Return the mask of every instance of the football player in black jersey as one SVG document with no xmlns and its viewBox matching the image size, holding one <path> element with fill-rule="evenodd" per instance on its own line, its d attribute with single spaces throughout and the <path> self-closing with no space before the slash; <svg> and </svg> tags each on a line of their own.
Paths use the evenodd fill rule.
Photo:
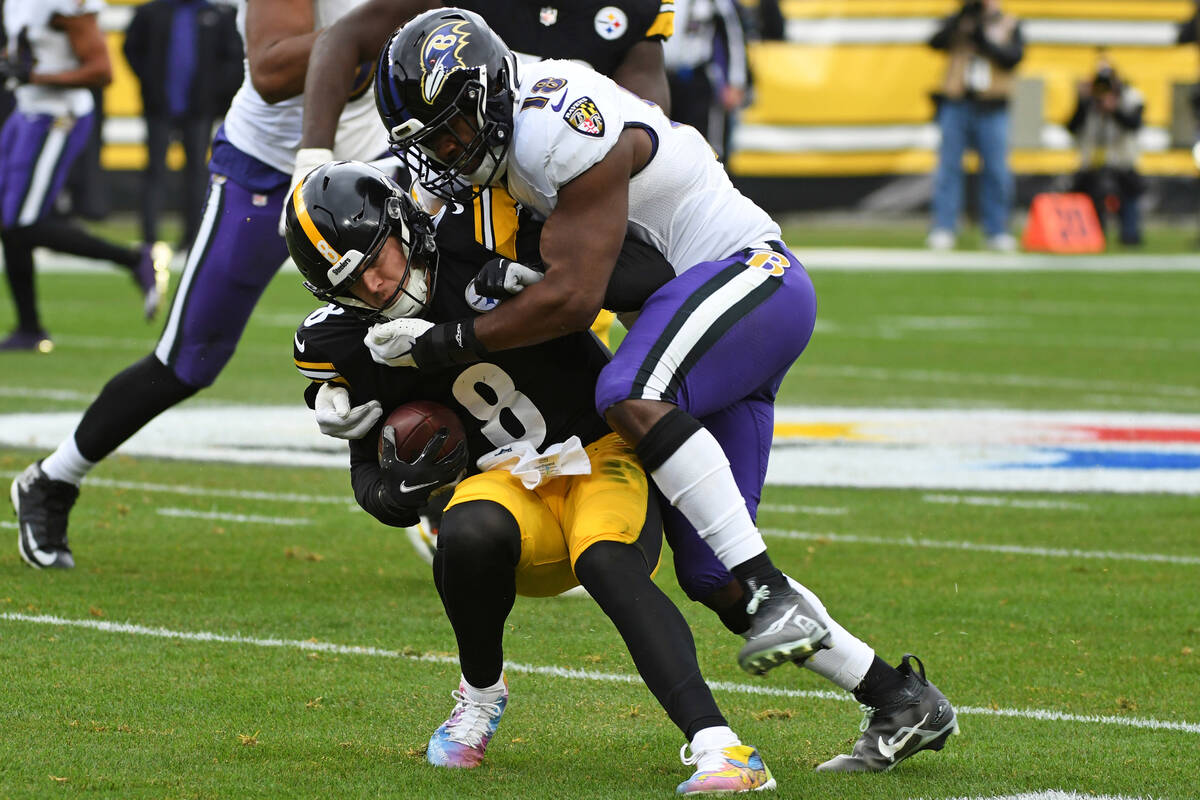
<svg viewBox="0 0 1200 800">
<path fill-rule="evenodd" d="M 294 358 L 301 372 L 319 385 L 344 384 L 356 404 L 375 399 L 388 408 L 413 399 L 431 399 L 452 408 L 466 425 L 467 442 L 439 459 L 444 430 L 411 463 L 397 459 L 392 428 L 385 429 L 381 453 L 376 448 L 382 422 L 350 444 L 352 483 L 358 504 L 386 525 L 408 526 L 431 492 L 452 483 L 465 469 L 471 474 L 455 486 L 440 529 L 434 561 L 434 580 L 457 638 L 463 675 L 452 714 L 432 735 L 426 757 L 437 767 L 478 766 L 505 708 L 508 690 L 503 672 L 502 635 L 516 594 L 547 597 L 581 582 L 618 628 L 644 681 L 689 741 L 696 772 L 678 788 L 683 794 L 775 788 L 775 782 L 755 748 L 742 744 L 727 724 L 700 673 L 691 633 L 679 611 L 651 580 L 661 552 L 661 525 L 656 501 L 636 456 L 594 411 L 594 381 L 608 354 L 588 333 L 575 334 L 527 348 L 510 350 L 489 361 L 435 371 L 399 370 L 375 364 L 363 340 L 380 327 L 417 317 L 441 321 L 480 311 L 469 304 L 469 287 L 482 265 L 447 257 L 439 263 L 432 221 L 388 176 L 362 163 L 337 162 L 318 167 L 296 187 L 287 203 L 285 232 L 289 250 L 314 295 L 330 303 L 307 317 L 296 332 Z M 476 462 L 495 465 L 481 473 Z"/>
<path fill-rule="evenodd" d="M 663 41 L 673 35 L 674 3 L 657 0 L 591 0 L 557 4 L 524 0 L 474 0 L 459 4 L 483 14 L 522 59 L 568 58 L 585 62 L 637 94 L 667 108 L 670 96 L 664 64 Z M 327 28 L 313 45 L 306 81 L 303 137 L 293 173 L 292 187 L 312 168 L 331 159 L 337 121 L 361 64 L 373 64 L 383 43 L 394 29 L 418 13 L 442 5 L 438 0 L 368 0 Z M 473 200 L 468 192 L 451 206 L 448 218 L 440 225 L 439 249 L 468 261 L 476 260 L 479 246 L 514 260 L 518 213 L 516 204 L 504 189 L 488 190 Z M 323 433 L 350 440 L 362 436 L 382 412 L 376 402 L 351 407 L 345 394 L 328 390 L 318 397 L 317 420 Z M 409 532 L 419 554 L 428 559 L 440 520 L 438 498 Z M 591 329 L 607 344 L 614 311 L 637 308 L 640 304 L 606 304 Z M 721 603 L 744 605 L 739 594 Z M 651 279 L 665 281 L 672 273 L 651 275 Z M 456 229 L 447 234 L 447 222 Z"/>
<path fill-rule="evenodd" d="M 480 13 L 522 60 L 562 58 L 583 62 L 638 95 L 669 110 L 670 93 L 665 69 L 663 41 L 673 35 L 675 14 L 673 0 L 574 0 L 558 3 L 541 0 L 472 0 L 452 4 Z M 292 187 L 312 168 L 331 159 L 337 120 L 362 64 L 374 64 L 380 49 L 393 30 L 417 14 L 444 5 L 438 0 L 368 0 L 325 30 L 313 46 L 306 82 L 303 134 L 293 173 Z M 607 310 L 601 311 L 592 328 L 607 345 L 613 315 Z M 488 213 L 497 219 L 512 204 L 502 191 Z M 338 421 L 330 415 L 330 427 Z M 347 428 L 353 432 L 355 419 Z"/>
</svg>

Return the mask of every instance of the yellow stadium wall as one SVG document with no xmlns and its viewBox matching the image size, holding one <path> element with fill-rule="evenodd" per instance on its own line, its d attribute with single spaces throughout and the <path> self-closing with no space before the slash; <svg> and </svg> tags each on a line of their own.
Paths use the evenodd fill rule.
<svg viewBox="0 0 1200 800">
<path fill-rule="evenodd" d="M 929 122 L 934 110 L 928 94 L 939 84 L 945 58 L 922 43 L 813 45 L 791 42 L 765 42 L 752 45 L 750 58 L 755 77 L 755 103 L 742 114 L 743 124 L 781 127 L 918 125 Z M 824 152 L 736 150 L 730 158 L 731 172 L 753 176 L 854 175 L 928 172 L 935 158 L 929 149 L 913 148 L 895 151 Z M 1196 46 L 1170 47 L 1113 46 L 1107 51 L 1120 72 L 1146 95 L 1146 125 L 1165 127 L 1170 124 L 1172 84 L 1195 82 L 1199 70 Z M 1195 11 L 1191 0 L 1005 0 L 1004 8 L 1022 18 L 1174 23 L 1187 18 Z M 1096 61 L 1095 46 L 1030 43 L 1017 75 L 1042 79 L 1045 122 L 1064 123 L 1073 109 L 1076 83 L 1092 72 Z M 832 20 L 939 18 L 959 8 L 959 0 L 785 0 L 782 7 L 790 25 L 818 24 Z M 122 54 L 123 30 L 107 26 L 107 37 L 114 68 L 114 81 L 105 91 L 105 111 L 110 119 L 141 117 L 139 86 Z M 1072 152 L 1030 149 L 1013 153 L 1013 166 L 1018 172 L 1057 173 L 1075 168 Z M 145 152 L 142 143 L 109 139 L 102 152 L 102 167 L 111 170 L 136 170 L 145 167 Z M 1174 150 L 1144 154 L 1141 167 L 1150 174 L 1193 174 L 1194 168 L 1187 151 Z M 182 167 L 182 148 L 173 144 L 168 156 L 172 169 Z M 127 14 L 138 0 L 109 0 L 113 9 Z"/>
<path fill-rule="evenodd" d="M 793 131 L 832 126 L 867 132 L 881 126 L 918 126 L 930 123 L 935 110 L 929 94 L 941 83 L 946 58 L 921 41 L 819 44 L 790 41 L 751 44 L 750 59 L 755 81 L 754 103 L 740 116 L 742 125 Z M 929 148 L 849 151 L 757 150 L 737 146 L 729 161 L 732 173 L 751 176 L 854 175 L 928 172 L 935 156 Z M 1154 45 L 1113 45 L 1104 49 L 1122 77 L 1145 94 L 1145 125 L 1165 129 L 1171 128 L 1174 85 L 1195 83 L 1200 62 L 1196 46 Z M 1158 29 L 1187 19 L 1196 11 L 1192 0 L 1004 0 L 1003 8 L 1025 20 L 1108 25 L 1155 23 Z M 1095 43 L 1029 42 L 1017 77 L 1041 80 L 1044 125 L 1064 125 L 1074 109 L 1077 83 L 1093 74 L 1099 53 Z M 879 20 L 934 20 L 956 11 L 960 0 L 785 0 L 782 7 L 791 29 L 799 29 L 802 35 L 823 25 L 838 35 L 831 23 L 842 21 L 845 29 Z M 1074 169 L 1077 160 L 1071 151 L 1037 149 L 1013 152 L 1013 166 L 1018 172 L 1057 173 Z M 1144 153 L 1140 167 L 1149 174 L 1190 175 L 1196 172 L 1188 150 L 1179 149 Z"/>
</svg>

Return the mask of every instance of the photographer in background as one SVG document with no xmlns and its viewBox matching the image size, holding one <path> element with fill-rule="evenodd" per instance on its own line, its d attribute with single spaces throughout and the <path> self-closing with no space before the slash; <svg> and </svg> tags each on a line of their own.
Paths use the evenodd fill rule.
<svg viewBox="0 0 1200 800">
<path fill-rule="evenodd" d="M 1013 182 L 1008 163 L 1008 105 L 1013 86 L 1013 72 L 1025 53 L 1019 22 L 1001 10 L 999 0 L 965 0 L 960 11 L 944 19 L 928 46 L 947 53 L 947 66 L 941 89 L 934 94 L 941 137 L 938 165 L 934 181 L 932 202 L 933 222 L 926 244 L 933 250 L 949 250 L 955 246 L 959 216 L 963 205 L 963 155 L 968 146 L 976 150 L 981 160 L 979 207 L 987 248 L 1007 253 L 1016 249 L 1016 241 L 1007 228 L 1013 199 Z"/>
<path fill-rule="evenodd" d="M 671 101 L 671 117 L 674 121 L 694 127 L 707 139 L 722 160 L 728 158 L 735 115 L 747 104 L 749 77 L 745 32 L 737 0 L 675 0 L 675 34 L 664 43 L 664 56 Z"/>
<path fill-rule="evenodd" d="M 1200 44 L 1200 0 L 1196 0 L 1196 10 L 1192 18 L 1177 24 L 1177 44 Z M 1196 127 L 1192 152 L 1194 164 L 1200 170 L 1200 81 L 1192 87 L 1190 100 Z"/>
<path fill-rule="evenodd" d="M 1138 133 L 1143 123 L 1144 100 L 1140 91 L 1125 84 L 1103 56 L 1093 77 L 1079 84 L 1076 109 L 1067 126 L 1076 139 L 1081 157 L 1080 168 L 1073 181 L 1073 189 L 1087 194 L 1091 199 L 1102 228 L 1106 228 L 1110 198 L 1115 198 L 1120 222 L 1120 242 L 1125 245 L 1140 245 L 1142 241 L 1139 200 L 1144 191 L 1144 182 L 1136 167 L 1139 154 Z"/>
</svg>

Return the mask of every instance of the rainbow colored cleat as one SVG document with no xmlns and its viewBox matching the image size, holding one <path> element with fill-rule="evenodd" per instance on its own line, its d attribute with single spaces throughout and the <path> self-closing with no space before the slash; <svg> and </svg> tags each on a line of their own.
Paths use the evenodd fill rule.
<svg viewBox="0 0 1200 800">
<path fill-rule="evenodd" d="M 736 793 L 754 791 L 773 790 L 777 787 L 775 780 L 756 749 L 747 745 L 739 745 L 701 752 L 686 756 L 687 744 L 680 751 L 681 760 L 687 765 L 696 764 L 696 773 L 677 787 L 677 794 L 686 795 Z"/>
<path fill-rule="evenodd" d="M 493 703 L 479 703 L 466 698 L 466 684 L 461 682 L 459 688 L 451 694 L 457 703 L 450 717 L 431 736 L 427 750 L 427 761 L 434 766 L 454 768 L 472 768 L 481 764 L 488 744 L 496 730 L 507 703 L 507 686 L 503 696 Z"/>
</svg>

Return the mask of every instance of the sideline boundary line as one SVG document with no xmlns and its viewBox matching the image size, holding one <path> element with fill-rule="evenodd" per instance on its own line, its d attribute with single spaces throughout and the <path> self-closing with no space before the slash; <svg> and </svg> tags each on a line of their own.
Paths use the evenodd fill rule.
<svg viewBox="0 0 1200 800">
<path fill-rule="evenodd" d="M 201 631 L 191 632 L 132 624 L 5 612 L 0 614 L 2 621 L 82 628 L 109 633 L 118 633 L 190 641 L 238 644 L 386 658 L 445 664 L 458 664 L 456 657 L 427 654 L 413 654 L 368 646 L 341 645 L 329 642 L 272 638 L 261 638 Z M 1077 714 L 1041 709 L 994 708 L 971 706 L 955 706 L 958 714 L 1028 719 L 1039 721 L 1113 725 L 1138 729 L 1162 730 L 1200 735 L 1200 723 L 1171 721 L 1148 718 Z M 520 673 L 600 682 L 634 684 L 642 683 L 639 675 L 608 673 L 546 665 L 532 665 L 505 661 L 505 669 Z M 849 693 L 826 690 L 793 690 L 724 681 L 710 682 L 711 689 L 741 694 L 846 701 L 854 700 Z"/>
</svg>

